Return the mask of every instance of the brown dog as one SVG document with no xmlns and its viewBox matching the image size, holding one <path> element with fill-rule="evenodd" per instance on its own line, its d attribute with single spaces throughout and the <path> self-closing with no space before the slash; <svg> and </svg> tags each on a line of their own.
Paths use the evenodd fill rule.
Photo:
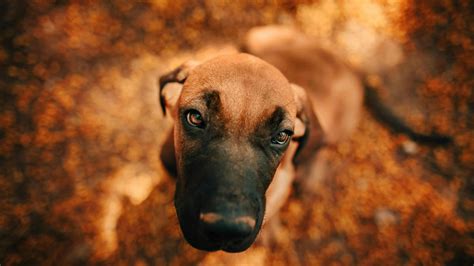
<svg viewBox="0 0 474 266">
<path fill-rule="evenodd" d="M 449 137 L 438 135 L 426 135 L 415 132 L 383 105 L 351 68 L 340 59 L 326 50 L 318 46 L 317 42 L 290 28 L 271 26 L 252 29 L 247 36 L 243 46 L 245 50 L 267 61 L 245 54 L 236 54 L 220 56 L 201 64 L 189 62 L 160 78 L 160 101 L 164 114 L 168 109 L 174 120 L 174 128 L 162 150 L 161 158 L 168 171 L 177 177 L 175 205 L 182 230 L 189 243 L 198 249 L 237 252 L 245 250 L 253 243 L 262 224 L 264 216 L 268 219 L 280 209 L 288 197 L 295 174 L 295 165 L 308 160 L 325 144 L 336 143 L 353 132 L 358 123 L 362 109 L 364 97 L 376 118 L 390 127 L 394 132 L 406 134 L 415 141 L 438 144 L 449 143 Z M 308 165 L 318 178 L 325 175 L 325 159 L 324 154 Z M 316 183 L 313 177 L 304 181 L 304 186 Z M 304 87 L 306 91 L 296 85 L 290 84 L 287 79 Z"/>
<path fill-rule="evenodd" d="M 322 130 L 304 90 L 292 84 L 273 66 L 255 57 L 245 54 L 236 54 L 218 57 L 201 64 L 186 64 L 160 78 L 160 100 L 164 112 L 168 111 L 174 119 L 174 128 L 163 148 L 162 159 L 166 168 L 177 175 L 175 206 L 182 231 L 187 241 L 196 248 L 209 251 L 221 249 L 230 252 L 244 251 L 254 242 L 263 222 L 265 211 L 272 213 L 282 205 L 289 191 L 294 174 L 293 162 L 301 162 L 310 157 L 322 144 L 323 139 Z"/>
</svg>

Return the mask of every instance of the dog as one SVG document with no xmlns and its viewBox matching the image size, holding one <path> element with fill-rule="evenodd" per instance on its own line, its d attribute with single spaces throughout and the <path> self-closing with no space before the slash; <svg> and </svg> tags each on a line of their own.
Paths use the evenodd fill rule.
<svg viewBox="0 0 474 266">
<path fill-rule="evenodd" d="M 336 143 L 350 135 L 357 126 L 364 100 L 368 99 L 367 87 L 350 67 L 334 55 L 312 43 L 308 38 L 292 30 L 272 26 L 251 30 L 245 39 L 242 49 L 255 55 L 243 53 L 222 55 L 202 63 L 190 61 L 159 78 L 160 102 L 164 114 L 169 113 L 174 121 L 173 129 L 162 147 L 161 160 L 170 174 L 176 177 L 175 206 L 180 226 L 186 240 L 195 248 L 207 251 L 223 250 L 229 252 L 240 252 L 246 250 L 255 240 L 264 220 L 270 219 L 282 207 L 289 195 L 292 183 L 296 176 L 296 169 L 313 160 L 322 147 Z M 380 104 L 368 104 L 375 108 L 374 113 L 387 118 L 386 124 L 409 135 L 410 128 Z M 440 141 L 438 137 L 415 133 L 429 140 Z M 303 86 L 306 90 L 290 81 Z"/>
</svg>

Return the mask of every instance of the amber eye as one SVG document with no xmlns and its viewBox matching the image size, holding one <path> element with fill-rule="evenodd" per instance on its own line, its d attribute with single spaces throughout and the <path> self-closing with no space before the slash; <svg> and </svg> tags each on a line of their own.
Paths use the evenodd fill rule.
<svg viewBox="0 0 474 266">
<path fill-rule="evenodd" d="M 202 115 L 196 110 L 189 110 L 186 115 L 186 120 L 189 125 L 196 127 L 200 127 L 200 128 L 204 127 L 204 121 Z"/>
<path fill-rule="evenodd" d="M 282 145 L 286 144 L 290 139 L 290 133 L 286 131 L 281 131 L 271 139 L 271 141 L 273 144 Z"/>
</svg>

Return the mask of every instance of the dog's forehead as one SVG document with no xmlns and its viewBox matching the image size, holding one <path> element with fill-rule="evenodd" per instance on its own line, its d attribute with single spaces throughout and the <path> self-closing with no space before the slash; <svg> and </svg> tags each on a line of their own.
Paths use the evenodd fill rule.
<svg viewBox="0 0 474 266">
<path fill-rule="evenodd" d="M 248 113 L 256 114 L 273 112 L 278 107 L 282 107 L 288 114 L 290 118 L 296 116 L 296 106 L 294 96 L 290 84 L 280 71 L 271 65 L 256 57 L 245 54 L 237 54 L 233 55 L 221 56 L 206 62 L 196 67 L 190 74 L 185 84 L 181 97 L 181 102 L 187 102 L 193 100 L 206 92 L 213 91 L 218 92 L 221 103 L 227 113 L 237 114 Z"/>
</svg>

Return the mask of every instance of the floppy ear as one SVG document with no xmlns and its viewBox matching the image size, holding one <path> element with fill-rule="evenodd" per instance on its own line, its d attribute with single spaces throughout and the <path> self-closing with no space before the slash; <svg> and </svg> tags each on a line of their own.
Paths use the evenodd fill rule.
<svg viewBox="0 0 474 266">
<path fill-rule="evenodd" d="M 312 158 L 315 153 L 324 145 L 324 133 L 317 117 L 313 109 L 312 104 L 304 89 L 294 84 L 291 84 L 297 106 L 297 118 L 295 124 L 293 139 L 300 143 L 293 159 L 295 164 L 299 164 Z"/>
<path fill-rule="evenodd" d="M 159 77 L 159 101 L 164 115 L 166 115 L 166 109 L 172 110 L 176 104 L 182 89 L 183 85 L 192 69 L 200 63 L 193 61 L 187 61 L 187 62 L 178 67 L 170 72 L 169 72 Z"/>
<path fill-rule="evenodd" d="M 184 84 L 190 72 L 198 63 L 194 61 L 188 61 L 170 72 L 169 72 L 159 77 L 159 101 L 164 115 L 166 115 L 166 109 L 170 111 L 174 109 L 181 93 Z M 174 144 L 174 135 L 173 129 L 169 132 L 168 136 L 163 144 L 160 157 L 165 168 L 172 177 L 176 177 L 176 164 Z"/>
</svg>

